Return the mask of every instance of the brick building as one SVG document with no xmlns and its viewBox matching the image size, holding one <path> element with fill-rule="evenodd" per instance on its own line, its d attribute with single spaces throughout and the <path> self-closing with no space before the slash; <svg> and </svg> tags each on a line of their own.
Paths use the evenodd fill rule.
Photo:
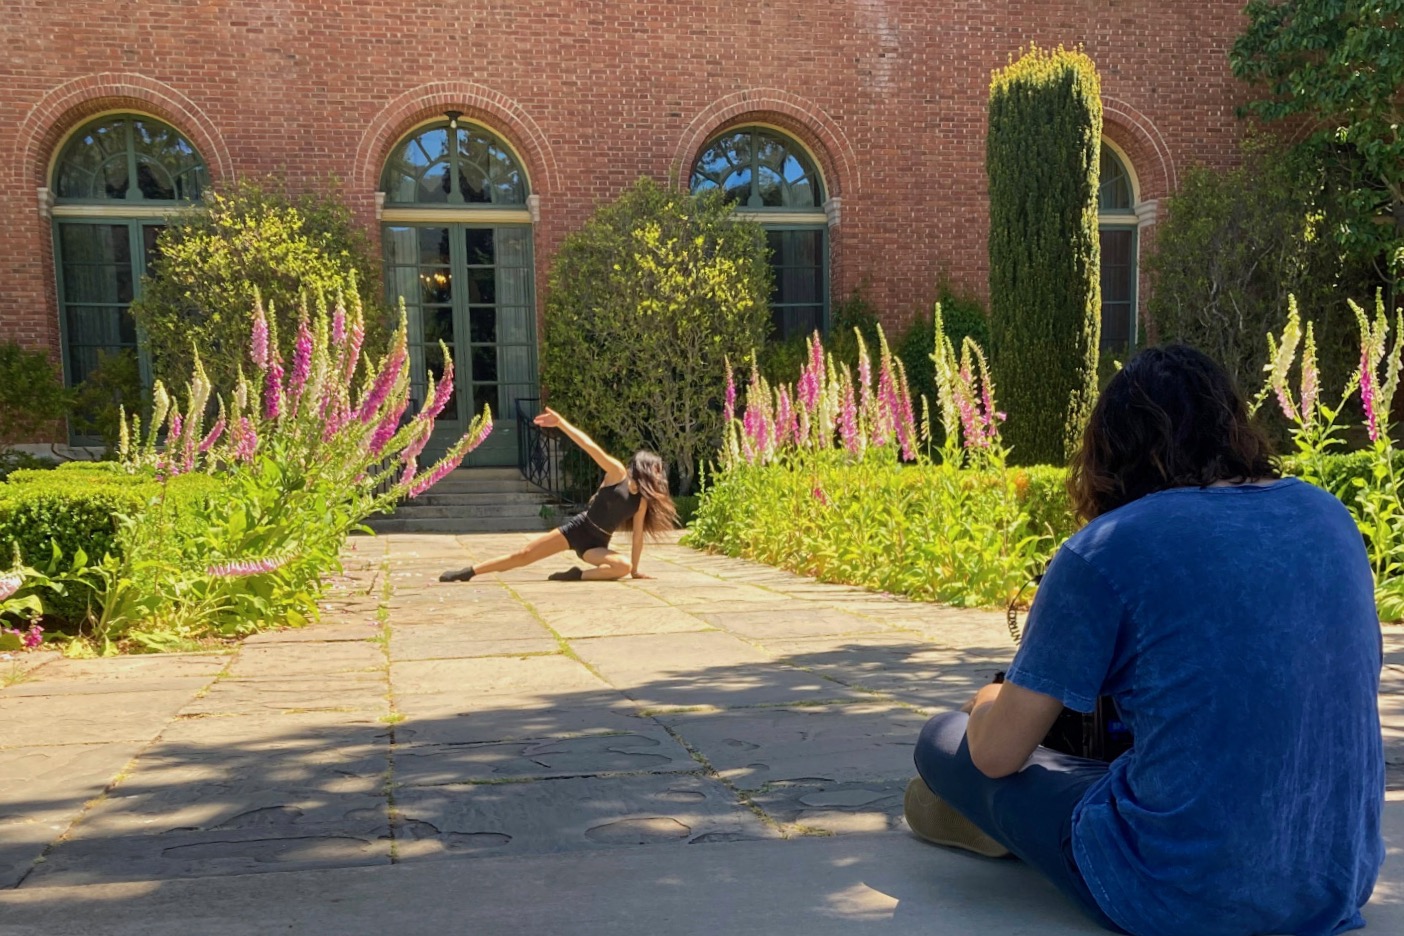
<svg viewBox="0 0 1404 936">
<path fill-rule="evenodd" d="M 758 0 L 399 0 L 8 0 L 0 25 L 0 217 L 0 339 L 51 350 L 72 383 L 95 363 L 97 350 L 139 345 L 125 312 L 164 212 L 211 185 L 277 171 L 293 182 L 339 177 L 354 211 L 384 251 L 387 285 L 412 303 L 417 375 L 424 374 L 424 345 L 446 337 L 460 362 L 460 408 L 490 400 L 496 413 L 510 413 L 514 398 L 536 395 L 536 345 L 547 268 L 562 237 L 642 174 L 701 187 L 720 185 L 769 226 L 778 269 L 777 323 L 792 331 L 825 321 L 830 305 L 861 283 L 891 332 L 928 310 L 942 278 L 965 292 L 985 293 L 987 205 L 982 161 L 989 73 L 1025 44 L 1082 44 L 1101 69 L 1105 102 L 1104 223 L 1105 330 L 1112 340 L 1134 334 L 1139 276 L 1136 257 L 1153 231 L 1157 204 L 1187 165 L 1230 163 L 1236 153 L 1235 86 L 1225 54 L 1242 25 L 1241 0 L 1170 4 L 1139 0 Z M 508 461 L 509 433 L 494 433 L 499 446 L 483 458 Z"/>
</svg>

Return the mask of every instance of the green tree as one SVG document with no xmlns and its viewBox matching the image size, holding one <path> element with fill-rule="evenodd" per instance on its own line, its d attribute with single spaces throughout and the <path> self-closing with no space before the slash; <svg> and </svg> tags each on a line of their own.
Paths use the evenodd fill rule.
<svg viewBox="0 0 1404 936">
<path fill-rule="evenodd" d="M 1333 225 L 1333 204 L 1325 195 L 1324 169 L 1314 158 L 1285 151 L 1263 137 L 1245 142 L 1245 161 L 1228 171 L 1194 167 L 1185 173 L 1175 194 L 1168 197 L 1147 264 L 1156 284 L 1147 302 L 1147 313 L 1160 339 L 1186 341 L 1223 363 L 1244 390 L 1252 394 L 1261 383 L 1267 333 L 1281 326 L 1289 295 L 1295 295 L 1321 342 L 1323 385 L 1343 385 L 1358 359 L 1353 316 L 1344 298 L 1371 292 L 1369 272 L 1343 258 L 1341 248 L 1325 234 Z"/>
<path fill-rule="evenodd" d="M 1318 155 L 1341 183 L 1335 190 L 1343 212 L 1331 235 L 1346 251 L 1377 266 L 1380 276 L 1396 288 L 1404 274 L 1404 37 L 1404 0 L 1250 0 L 1245 11 L 1250 24 L 1231 49 L 1230 60 L 1235 75 L 1250 83 L 1264 95 L 1243 108 L 1267 122 L 1288 121 L 1311 131 L 1298 147 Z"/>
<path fill-rule="evenodd" d="M 158 257 L 153 274 L 144 280 L 142 297 L 130 307 L 149 341 L 156 375 L 175 387 L 182 385 L 192 371 L 192 344 L 198 344 L 205 368 L 216 387 L 231 387 L 244 354 L 253 317 L 255 291 L 276 314 L 277 332 L 285 354 L 290 354 L 302 301 L 311 294 L 322 294 L 329 300 L 356 289 L 368 311 L 367 325 L 375 338 L 386 333 L 378 266 L 365 233 L 355 225 L 348 209 L 331 193 L 309 193 L 294 197 L 285 194 L 274 180 L 239 183 L 225 193 L 211 193 L 202 203 L 175 216 L 158 240 Z"/>
<path fill-rule="evenodd" d="M 1090 58 L 1079 51 L 1034 49 L 992 75 L 986 160 L 990 203 L 989 247 L 991 310 L 991 361 L 995 380 L 1010 416 L 1003 433 L 1018 463 L 1062 463 L 1077 443 L 1096 395 L 1100 323 L 1099 243 L 1097 201 L 1102 113 L 1099 77 Z"/>
<path fill-rule="evenodd" d="M 771 280 L 765 236 L 759 225 L 739 219 L 718 194 L 696 197 L 663 188 L 645 177 L 612 203 L 600 207 L 582 229 L 567 238 L 552 264 L 546 308 L 542 379 L 552 404 L 621 455 L 640 447 L 652 447 L 674 467 L 681 495 L 690 493 L 699 463 L 715 454 L 721 439 L 726 360 L 740 365 L 764 340 L 769 328 L 768 298 Z"/>
<path fill-rule="evenodd" d="M 56 367 L 43 351 L 25 348 L 12 341 L 0 342 L 0 445 L 35 441 L 62 418 L 72 403 L 72 392 L 65 389 Z"/>
</svg>

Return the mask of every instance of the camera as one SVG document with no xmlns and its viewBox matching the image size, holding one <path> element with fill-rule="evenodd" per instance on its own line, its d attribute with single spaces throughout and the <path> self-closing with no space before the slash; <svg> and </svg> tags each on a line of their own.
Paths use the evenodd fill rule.
<svg viewBox="0 0 1404 936">
<path fill-rule="evenodd" d="M 1094 712 L 1084 713 L 1065 707 L 1041 743 L 1044 747 L 1071 755 L 1110 763 L 1133 746 L 1131 731 L 1121 718 L 1112 697 L 1104 695 L 1098 698 Z M 1044 575 L 1040 574 L 1031 579 L 1012 599 L 1006 611 L 1006 621 L 1011 637 L 1017 646 L 1023 634 L 1018 621 L 1018 602 L 1028 585 L 1040 583 Z M 1001 672 L 995 674 L 993 682 L 1002 684 L 1005 674 Z"/>
</svg>

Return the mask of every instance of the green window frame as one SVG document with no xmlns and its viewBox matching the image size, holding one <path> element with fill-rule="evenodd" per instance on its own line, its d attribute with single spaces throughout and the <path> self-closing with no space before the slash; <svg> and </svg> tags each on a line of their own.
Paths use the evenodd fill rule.
<svg viewBox="0 0 1404 936">
<path fill-rule="evenodd" d="M 450 111 L 444 119 L 416 127 L 393 147 L 382 175 L 381 227 L 386 294 L 392 304 L 404 299 L 408 320 L 412 396 L 421 401 L 426 394 L 428 373 L 441 374 L 445 366 L 439 340 L 448 345 L 455 362 L 454 391 L 423 457 L 432 459 L 457 438 L 486 403 L 494 415 L 494 432 L 464 463 L 470 465 L 513 465 L 517 457 L 515 400 L 539 397 L 532 217 L 528 173 L 511 148 L 493 132 Z"/>
<path fill-rule="evenodd" d="M 694 195 L 720 189 L 725 199 L 736 206 L 737 213 L 760 223 L 767 233 L 774 277 L 770 304 L 772 312 L 772 339 L 783 341 L 803 337 L 816 330 L 826 334 L 830 329 L 829 244 L 824 182 L 812 158 L 795 140 L 771 128 L 754 125 L 731 128 L 711 139 L 694 160 L 689 186 Z"/>
<path fill-rule="evenodd" d="M 151 364 L 145 338 L 130 314 L 130 304 L 142 295 L 142 278 L 152 273 L 156 241 L 168 214 L 197 200 L 209 185 L 205 163 L 189 140 L 168 124 L 143 114 L 115 113 L 96 117 L 70 135 L 54 164 L 50 188 L 55 200 L 50 210 L 64 382 L 69 387 L 81 386 L 102 366 L 107 379 L 121 383 L 132 365 L 115 359 L 134 359 L 138 394 L 151 387 Z M 93 436 L 70 431 L 72 445 L 93 445 L 103 441 Z"/>
<path fill-rule="evenodd" d="M 1136 212 L 1137 195 L 1133 176 L 1117 152 L 1104 142 L 1100 154 L 1098 205 L 1101 264 L 1101 346 L 1104 351 L 1127 351 L 1138 342 L 1139 243 L 1139 218 Z"/>
</svg>

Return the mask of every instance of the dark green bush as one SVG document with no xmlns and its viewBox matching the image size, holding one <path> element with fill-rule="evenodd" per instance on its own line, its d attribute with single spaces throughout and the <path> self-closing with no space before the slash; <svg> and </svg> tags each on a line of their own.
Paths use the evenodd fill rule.
<svg viewBox="0 0 1404 936">
<path fill-rule="evenodd" d="M 719 194 L 696 197 L 664 188 L 649 179 L 641 179 L 614 202 L 601 206 L 583 227 L 566 238 L 551 267 L 541 374 L 553 405 L 621 459 L 644 446 L 656 450 L 677 474 L 679 493 L 689 493 L 699 465 L 720 447 L 726 361 L 743 362 L 763 341 L 770 322 L 768 303 L 771 275 L 764 232 L 757 223 L 740 219 Z"/>
<path fill-rule="evenodd" d="M 67 568 L 80 549 L 93 562 L 106 554 L 118 555 L 120 518 L 138 516 L 163 494 L 178 518 L 182 509 L 218 492 L 221 483 L 208 475 L 182 475 L 164 485 L 150 476 L 136 477 L 93 465 L 72 463 L 62 471 L 22 470 L 14 472 L 0 487 L 0 550 L 5 567 L 17 550 L 22 562 L 40 569 L 48 566 L 56 545 Z M 83 619 L 92 594 L 72 587 L 67 593 L 45 598 L 46 612 L 69 622 Z"/>
<path fill-rule="evenodd" d="M 991 85 L 986 163 L 990 206 L 989 254 L 991 309 L 991 363 L 995 383 L 1011 419 L 1001 428 L 1012 457 L 1022 464 L 1060 463 L 1073 451 L 1095 399 L 1100 329 L 1100 262 L 1097 202 L 1102 120 L 1099 79 L 1093 63 L 1083 52 L 1032 50 L 994 75 Z"/>
<path fill-rule="evenodd" d="M 0 444 L 34 441 L 63 417 L 72 401 L 72 393 L 64 388 L 60 374 L 44 352 L 24 348 L 11 341 L 0 342 Z"/>
<path fill-rule="evenodd" d="M 872 354 L 878 343 L 879 320 L 876 309 L 866 297 L 864 290 L 861 286 L 832 308 L 832 323 L 829 334 L 824 337 L 824 347 L 833 354 L 837 361 L 856 367 L 858 352 L 858 343 L 855 329 L 861 333 Z M 786 341 L 767 342 L 757 352 L 759 371 L 772 385 L 795 382 L 808 358 L 807 345 L 808 336 L 796 336 Z M 738 380 L 744 380 L 746 375 L 743 371 Z M 925 354 L 930 355 L 932 349 L 928 346 Z"/>
<path fill-rule="evenodd" d="M 114 353 L 99 350 L 97 366 L 75 391 L 70 417 L 70 427 L 76 436 L 101 439 L 110 453 L 117 447 L 121 408 L 125 407 L 127 412 L 141 412 L 142 390 L 139 363 L 135 352 L 129 349 Z"/>
<path fill-rule="evenodd" d="M 919 316 L 904 333 L 894 349 L 907 371 L 909 386 L 914 398 L 926 395 L 930 401 L 935 402 L 935 370 L 931 357 L 934 345 L 934 314 Z M 947 287 L 942 287 L 939 296 L 945 331 L 958 352 L 966 337 L 970 337 L 983 349 L 989 347 L 989 324 L 986 312 L 979 300 L 956 294 Z"/>
<path fill-rule="evenodd" d="M 677 509 L 678 527 L 687 527 L 698 507 L 700 497 L 695 495 L 680 495 L 672 498 Z"/>
<path fill-rule="evenodd" d="M 338 292 L 357 291 L 367 310 L 367 347 L 376 348 L 386 333 L 379 261 L 367 236 L 334 191 L 293 196 L 283 192 L 279 179 L 240 183 L 171 218 L 158 241 L 160 260 L 130 309 L 147 334 L 156 373 L 171 387 L 183 387 L 192 371 L 192 343 L 198 344 L 207 374 L 216 387 L 233 387 L 237 366 L 243 361 L 253 317 L 255 289 L 267 306 L 275 307 L 279 344 L 286 358 L 291 354 L 301 302 L 306 296 L 320 294 L 333 302 Z"/>
<path fill-rule="evenodd" d="M 58 463 L 55 459 L 37 456 L 21 451 L 0 452 L 0 482 L 6 480 L 10 474 L 24 470 L 46 470 L 53 469 Z"/>
</svg>

